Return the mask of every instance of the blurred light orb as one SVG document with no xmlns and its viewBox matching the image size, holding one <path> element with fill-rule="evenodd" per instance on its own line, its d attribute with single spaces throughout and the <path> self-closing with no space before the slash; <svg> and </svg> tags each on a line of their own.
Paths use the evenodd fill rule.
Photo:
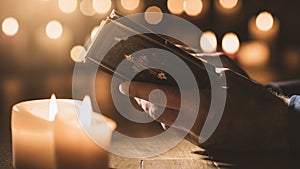
<svg viewBox="0 0 300 169">
<path fill-rule="evenodd" d="M 162 11 L 159 7 L 155 6 L 150 6 L 152 7 L 148 7 L 145 12 L 144 14 L 145 20 L 150 24 L 154 24 L 152 25 L 160 23 L 162 21 L 163 15 Z"/>
<path fill-rule="evenodd" d="M 60 10 L 64 13 L 71 13 L 75 11 L 77 7 L 77 0 L 58 0 L 58 5 Z"/>
<path fill-rule="evenodd" d="M 17 33 L 19 29 L 19 24 L 17 20 L 13 17 L 9 17 L 5 19 L 4 20 L 2 24 L 2 30 L 5 34 L 9 36 L 13 36 L 13 35 L 17 34 Z"/>
<path fill-rule="evenodd" d="M 90 37 L 92 41 L 96 38 L 97 32 L 98 34 L 99 28 L 101 26 L 96 26 L 96 28 L 95 26 L 91 32 L 91 37 Z"/>
<path fill-rule="evenodd" d="M 204 32 L 200 38 L 200 46 L 203 52 L 212 53 L 210 52 L 215 52 L 217 48 L 217 39 L 215 33 L 211 31 L 208 31 Z"/>
<path fill-rule="evenodd" d="M 184 5 L 183 5 L 185 13 L 190 16 L 196 16 L 200 14 L 202 12 L 203 8 L 203 4 L 202 0 L 185 0 L 184 3 Z"/>
<path fill-rule="evenodd" d="M 121 0 L 121 4 L 124 9 L 128 10 L 132 10 L 136 9 L 139 5 L 140 4 L 140 0 Z"/>
<path fill-rule="evenodd" d="M 167 3 L 167 7 L 169 11 L 173 14 L 181 14 L 184 10 L 184 0 L 168 0 Z"/>
<path fill-rule="evenodd" d="M 240 45 L 240 43 L 239 39 L 237 35 L 231 32 L 230 33 L 226 33 L 223 38 L 222 41 L 222 49 L 223 49 L 225 53 L 232 54 L 236 53 L 239 49 Z"/>
<path fill-rule="evenodd" d="M 111 10 L 112 4 L 111 0 L 93 0 L 93 7 L 96 12 L 104 14 L 102 13 L 106 13 L 109 12 L 110 8 Z"/>
<path fill-rule="evenodd" d="M 274 22 L 274 18 L 273 17 L 270 13 L 265 11 L 266 12 L 261 12 L 256 18 L 256 25 L 258 29 L 262 31 L 266 31 L 270 30 L 273 26 Z"/>
<path fill-rule="evenodd" d="M 62 36 L 63 28 L 60 22 L 56 21 L 57 20 L 53 20 L 49 22 L 48 23 L 46 27 L 46 32 L 47 36 L 51 39 L 57 39 L 61 37 Z"/>
<path fill-rule="evenodd" d="M 80 11 L 83 15 L 88 16 L 92 16 L 97 13 L 96 12 L 95 9 L 94 11 L 92 0 L 83 0 L 82 2 L 81 0 L 80 7 Z"/>
<path fill-rule="evenodd" d="M 78 46 L 74 46 L 71 50 L 70 53 L 71 59 L 75 62 L 83 62 L 84 60 L 84 56 L 85 58 L 86 51 L 84 47 L 80 45 L 76 45 Z"/>
<path fill-rule="evenodd" d="M 239 63 L 245 66 L 263 66 L 268 63 L 268 62 L 270 55 L 270 50 L 268 46 L 265 42 L 255 41 L 251 42 L 249 42 L 242 44 L 241 48 L 238 53 L 238 59 Z"/>
<path fill-rule="evenodd" d="M 219 0 L 220 5 L 224 8 L 227 9 L 231 9 L 235 7 L 238 3 L 238 0 Z"/>
</svg>

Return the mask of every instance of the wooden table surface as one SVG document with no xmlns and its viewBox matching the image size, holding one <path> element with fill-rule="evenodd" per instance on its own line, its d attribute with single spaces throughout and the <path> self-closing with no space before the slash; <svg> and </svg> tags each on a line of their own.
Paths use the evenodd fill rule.
<svg viewBox="0 0 300 169">
<path fill-rule="evenodd" d="M 293 160 L 289 154 L 279 153 L 267 153 L 263 152 L 249 153 L 237 153 L 232 152 L 220 153 L 212 155 L 207 155 L 201 147 L 196 146 L 185 140 L 182 140 L 177 146 L 170 150 L 162 154 L 153 157 L 147 158 L 131 158 L 123 157 L 112 154 L 110 154 L 109 167 L 115 169 L 200 169 L 226 169 L 230 168 L 247 169 L 263 169 L 267 168 L 274 169 L 284 169 L 289 168 L 293 169 L 300 168 L 297 164 L 297 160 Z M 12 164 L 11 141 L 9 132 L 2 132 L 0 139 L 0 169 L 13 169 Z"/>
</svg>

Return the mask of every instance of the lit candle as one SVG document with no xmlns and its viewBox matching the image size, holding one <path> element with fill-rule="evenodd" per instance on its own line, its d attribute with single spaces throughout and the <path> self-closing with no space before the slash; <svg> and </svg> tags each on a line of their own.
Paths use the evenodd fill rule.
<svg viewBox="0 0 300 169">
<path fill-rule="evenodd" d="M 67 99 L 56 99 L 53 94 L 51 99 L 27 101 L 14 105 L 12 112 L 12 134 L 13 164 L 15 168 L 22 169 L 38 169 L 42 168 L 49 169 L 83 168 L 87 169 L 98 168 L 108 168 L 108 154 L 107 150 L 109 149 L 112 133 L 116 126 L 115 122 L 110 119 L 92 111 L 91 103 L 89 97 L 85 97 L 83 101 Z"/>
<path fill-rule="evenodd" d="M 68 168 L 77 169 L 108 168 L 108 154 L 107 150 L 109 149 L 110 142 L 113 130 L 116 128 L 115 122 L 107 118 L 100 114 L 93 112 L 91 105 L 90 98 L 86 96 L 83 101 L 75 104 L 69 108 L 65 106 L 63 107 L 58 106 L 58 110 L 59 112 L 56 117 L 55 131 L 56 155 L 56 167 L 59 169 L 63 169 Z"/>
<path fill-rule="evenodd" d="M 11 123 L 12 127 L 12 143 L 13 165 L 16 168 L 27 169 L 37 169 L 44 168 L 51 169 L 55 167 L 54 150 L 53 127 L 53 122 L 57 109 L 54 95 L 52 95 L 51 99 L 28 101 L 17 104 L 13 106 L 12 113 L 12 119 Z"/>
</svg>

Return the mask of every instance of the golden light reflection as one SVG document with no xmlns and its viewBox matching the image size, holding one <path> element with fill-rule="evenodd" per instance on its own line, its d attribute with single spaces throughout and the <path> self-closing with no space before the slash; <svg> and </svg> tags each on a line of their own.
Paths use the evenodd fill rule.
<svg viewBox="0 0 300 169">
<path fill-rule="evenodd" d="M 167 3 L 168 10 L 173 14 L 181 14 L 184 10 L 184 0 L 168 0 Z"/>
<path fill-rule="evenodd" d="M 17 20 L 13 17 L 9 17 L 5 19 L 4 20 L 2 24 L 2 30 L 5 34 L 9 36 L 13 36 L 13 35 L 17 34 L 17 33 L 19 29 L 19 24 Z"/>
<path fill-rule="evenodd" d="M 84 60 L 84 56 L 85 58 L 86 51 L 84 47 L 80 45 L 76 45 L 78 46 L 74 46 L 71 50 L 70 53 L 71 59 L 75 62 L 83 62 Z"/>
<path fill-rule="evenodd" d="M 192 16 L 196 16 L 200 14 L 202 12 L 203 8 L 203 4 L 202 0 L 185 0 L 184 3 L 184 10 L 187 15 Z"/>
<path fill-rule="evenodd" d="M 83 0 L 82 2 L 81 0 L 80 6 L 80 10 L 83 15 L 88 16 L 92 16 L 97 13 L 96 12 L 95 9 L 94 11 L 92 0 Z"/>
<path fill-rule="evenodd" d="M 248 66 L 263 66 L 267 64 L 270 56 L 270 50 L 268 46 L 265 42 L 259 41 L 253 41 L 251 42 L 243 43 L 238 53 L 238 60 L 241 65 Z"/>
<path fill-rule="evenodd" d="M 61 37 L 63 31 L 63 27 L 62 27 L 61 23 L 55 20 L 53 20 L 49 22 L 48 23 L 46 27 L 46 32 L 47 36 L 51 39 L 57 39 Z"/>
<path fill-rule="evenodd" d="M 235 7 L 236 5 L 237 7 L 238 1 L 239 0 L 219 0 L 220 5 L 224 8 L 227 9 L 231 9 Z"/>
<path fill-rule="evenodd" d="M 140 0 L 121 0 L 121 5 L 122 5 L 124 9 L 129 10 L 136 10 L 134 9 L 138 8 L 139 4 L 140 4 Z"/>
<path fill-rule="evenodd" d="M 211 31 L 208 31 L 204 32 L 200 38 L 200 46 L 203 52 L 209 52 L 207 53 L 215 52 L 217 48 L 217 39 L 215 33 Z"/>
<path fill-rule="evenodd" d="M 93 0 L 93 7 L 96 12 L 101 13 L 105 13 L 109 12 L 110 8 L 111 10 L 112 4 L 111 0 Z"/>
<path fill-rule="evenodd" d="M 230 33 L 226 33 L 223 38 L 222 41 L 222 49 L 223 49 L 225 53 L 232 54 L 236 53 L 239 49 L 240 45 L 239 39 L 237 35 L 231 32 Z"/>
<path fill-rule="evenodd" d="M 160 8 L 156 6 L 150 6 L 152 7 L 148 7 L 145 12 L 145 20 L 150 24 L 156 24 L 160 23 L 163 17 L 163 14 Z"/>
<path fill-rule="evenodd" d="M 77 7 L 77 0 L 58 0 L 58 5 L 60 10 L 65 13 L 71 13 L 75 11 Z"/>
<path fill-rule="evenodd" d="M 266 12 L 261 12 L 256 18 L 256 25 L 259 30 L 264 31 L 268 31 L 272 28 L 274 23 L 274 19 L 272 15 L 268 12 L 264 11 Z"/>
<path fill-rule="evenodd" d="M 92 41 L 94 40 L 99 30 L 100 26 L 96 26 L 96 28 L 95 26 L 91 32 L 91 37 L 90 37 Z"/>
</svg>

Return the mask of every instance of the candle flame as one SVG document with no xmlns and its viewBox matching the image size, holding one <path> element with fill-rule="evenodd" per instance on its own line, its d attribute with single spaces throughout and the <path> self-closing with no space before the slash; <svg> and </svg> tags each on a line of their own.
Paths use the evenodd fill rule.
<svg viewBox="0 0 300 169">
<path fill-rule="evenodd" d="M 51 96 L 49 107 L 49 119 L 50 121 L 54 121 L 56 115 L 58 110 L 57 111 L 57 106 L 56 97 L 53 93 Z"/>
<path fill-rule="evenodd" d="M 89 96 L 85 96 L 83 100 L 83 101 L 79 114 L 79 118 L 82 124 L 85 125 L 89 125 L 91 124 L 92 116 L 92 112 L 93 112 L 90 98 Z"/>
</svg>

